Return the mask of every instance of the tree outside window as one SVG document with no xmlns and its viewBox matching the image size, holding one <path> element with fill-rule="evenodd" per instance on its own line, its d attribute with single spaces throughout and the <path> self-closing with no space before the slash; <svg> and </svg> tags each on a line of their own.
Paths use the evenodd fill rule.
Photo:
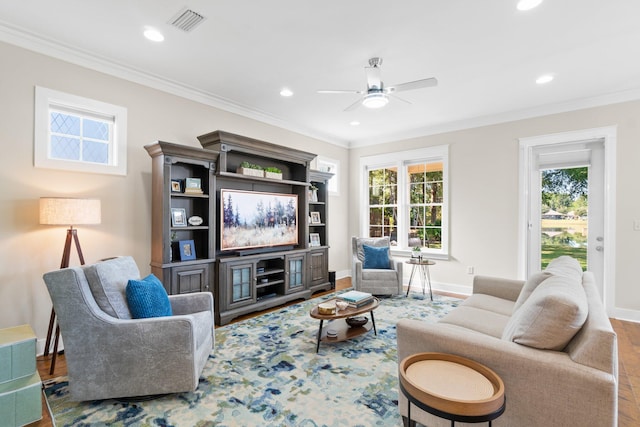
<svg viewBox="0 0 640 427">
<path fill-rule="evenodd" d="M 370 170 L 368 178 L 369 203 L 369 237 L 380 237 L 389 236 L 392 245 L 397 245 L 397 233 L 398 187 L 398 176 L 397 167 L 390 167 Z"/>
<path fill-rule="evenodd" d="M 429 248 L 442 248 L 442 216 L 443 194 L 443 162 L 426 162 L 407 166 L 407 170 L 409 186 L 409 211 L 408 215 L 409 223 L 408 246 L 413 247 L 417 246 Z"/>
<path fill-rule="evenodd" d="M 392 246 L 398 255 L 417 247 L 424 253 L 432 257 L 444 259 L 448 256 L 448 191 L 447 186 L 448 146 L 444 145 L 376 155 L 361 158 L 363 194 L 362 201 L 362 212 L 366 212 L 367 217 L 363 218 L 362 235 L 370 237 L 389 237 Z"/>
</svg>

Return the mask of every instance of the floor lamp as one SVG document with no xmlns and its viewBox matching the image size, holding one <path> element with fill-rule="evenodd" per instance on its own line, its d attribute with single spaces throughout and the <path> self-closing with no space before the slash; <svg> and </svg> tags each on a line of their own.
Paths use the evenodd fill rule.
<svg viewBox="0 0 640 427">
<path fill-rule="evenodd" d="M 66 237 L 60 268 L 64 268 L 69 267 L 70 254 L 72 241 L 75 245 L 81 265 L 85 264 L 76 229 L 72 227 L 79 225 L 101 224 L 101 205 L 99 199 L 68 198 L 54 198 L 44 197 L 40 199 L 40 224 L 45 225 L 62 225 L 69 226 Z M 53 374 L 57 355 L 60 333 L 59 325 L 57 325 L 55 311 L 52 307 L 50 318 L 44 352 L 44 356 L 48 356 L 52 337 L 54 324 L 56 324 L 54 344 L 50 369 L 50 374 Z"/>
</svg>

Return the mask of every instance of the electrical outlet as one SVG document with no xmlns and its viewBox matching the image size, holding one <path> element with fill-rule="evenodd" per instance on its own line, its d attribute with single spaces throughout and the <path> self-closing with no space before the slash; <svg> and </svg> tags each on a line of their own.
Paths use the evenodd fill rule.
<svg viewBox="0 0 640 427">
<path fill-rule="evenodd" d="M 467 269 L 467 273 L 470 274 L 474 274 L 474 267 L 472 266 L 468 266 Z"/>
<path fill-rule="evenodd" d="M 640 231 L 640 220 L 637 219 L 633 221 L 633 230 L 636 231 Z"/>
</svg>

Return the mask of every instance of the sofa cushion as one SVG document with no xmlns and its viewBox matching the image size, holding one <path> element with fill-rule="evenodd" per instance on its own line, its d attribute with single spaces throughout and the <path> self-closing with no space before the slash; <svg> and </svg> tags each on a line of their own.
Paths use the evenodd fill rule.
<svg viewBox="0 0 640 427">
<path fill-rule="evenodd" d="M 580 282 L 559 276 L 552 276 L 539 285 L 526 300 L 513 314 L 506 326 L 501 339 L 540 349 L 562 350 L 580 329 L 586 320 L 588 312 L 588 306 L 585 293 Z"/>
<path fill-rule="evenodd" d="M 126 299 L 125 289 L 129 279 L 136 279 L 140 278 L 140 273 L 135 262 L 132 257 L 128 256 L 114 258 L 91 265 L 84 268 L 84 272 L 93 295 L 99 307 L 106 313 L 114 317 L 122 319 L 131 319 L 132 317 Z"/>
<path fill-rule="evenodd" d="M 127 302 L 133 319 L 172 316 L 172 310 L 167 293 L 159 279 L 151 274 L 140 280 L 130 279 L 127 284 L 126 289 Z"/>
<path fill-rule="evenodd" d="M 397 280 L 398 274 L 396 270 L 386 269 L 368 269 L 363 271 L 363 280 L 370 281 L 378 281 L 383 282 L 388 284 L 391 281 Z"/>
<path fill-rule="evenodd" d="M 438 323 L 451 324 L 497 338 L 500 338 L 510 318 L 509 315 L 501 314 L 493 311 L 471 306 L 461 304 L 455 309 L 446 314 Z"/>
<path fill-rule="evenodd" d="M 529 277 L 523 286 L 519 295 L 513 307 L 513 312 L 515 312 L 529 297 L 537 287 L 547 279 L 553 275 L 549 272 L 545 271 L 541 271 L 533 274 Z"/>
<path fill-rule="evenodd" d="M 364 257 L 363 265 L 363 269 L 390 269 L 389 252 L 389 247 L 375 247 L 367 245 L 363 245 Z"/>
<path fill-rule="evenodd" d="M 493 312 L 510 317 L 514 310 L 514 303 L 513 301 L 485 294 L 473 294 L 464 300 L 460 305 L 463 306 L 473 307 Z"/>
</svg>

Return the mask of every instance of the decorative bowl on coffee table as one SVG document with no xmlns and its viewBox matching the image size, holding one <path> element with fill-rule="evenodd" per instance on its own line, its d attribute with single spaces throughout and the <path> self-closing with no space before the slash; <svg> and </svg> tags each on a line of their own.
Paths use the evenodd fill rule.
<svg viewBox="0 0 640 427">
<path fill-rule="evenodd" d="M 357 316 L 355 317 L 350 317 L 345 319 L 346 323 L 352 328 L 356 327 L 360 327 L 364 325 L 368 322 L 368 318 L 364 316 Z"/>
</svg>

